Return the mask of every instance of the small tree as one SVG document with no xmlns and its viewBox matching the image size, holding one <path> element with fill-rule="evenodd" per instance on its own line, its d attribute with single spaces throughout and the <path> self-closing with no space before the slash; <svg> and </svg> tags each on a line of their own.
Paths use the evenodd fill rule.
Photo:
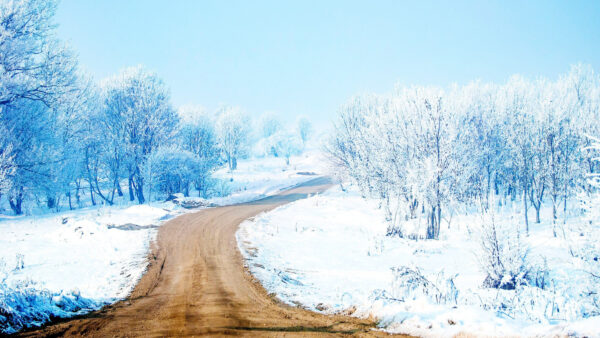
<svg viewBox="0 0 600 338">
<path fill-rule="evenodd" d="M 300 152 L 301 145 L 298 139 L 294 133 L 281 131 L 276 134 L 272 136 L 273 140 L 273 145 L 276 150 L 276 154 L 284 158 L 287 166 L 289 165 L 291 156 Z"/>
<path fill-rule="evenodd" d="M 193 153 L 196 157 L 198 167 L 197 174 L 194 181 L 194 184 L 199 196 L 207 197 L 208 189 L 211 184 L 210 176 L 215 167 L 218 165 L 220 155 L 218 149 L 214 122 L 202 109 L 195 107 L 186 107 L 179 110 L 181 121 L 178 137 L 180 140 L 182 148 Z"/>
<path fill-rule="evenodd" d="M 281 123 L 277 117 L 272 113 L 265 113 L 260 117 L 259 124 L 258 128 L 259 128 L 260 133 L 259 137 L 263 138 L 267 138 L 275 134 L 280 131 L 282 127 Z"/>
<path fill-rule="evenodd" d="M 297 121 L 297 132 L 300 140 L 301 140 L 303 150 L 306 146 L 306 144 L 310 137 L 313 131 L 312 126 L 312 125 L 308 119 L 308 118 L 304 117 L 300 117 Z"/>
<path fill-rule="evenodd" d="M 517 226 L 512 226 L 508 224 L 500 224 L 496 222 L 494 213 L 492 212 L 483 215 L 480 242 L 481 251 L 478 256 L 480 267 L 486 275 L 483 285 L 485 287 L 505 289 L 514 289 L 520 284 L 525 283 L 530 276 L 531 267 L 527 262 L 528 251 L 527 247 L 522 243 L 520 231 Z"/>
<path fill-rule="evenodd" d="M 239 109 L 230 107 L 222 107 L 218 113 L 217 128 L 216 126 L 219 146 L 224 154 L 229 170 L 232 171 L 237 168 L 237 160 L 245 154 L 246 150 L 249 131 L 248 128 L 249 122 L 247 116 L 240 111 Z"/>
<path fill-rule="evenodd" d="M 179 148 L 175 146 L 166 146 L 164 147 L 159 147 L 150 154 L 144 166 L 145 179 L 150 191 L 159 193 L 167 196 L 176 193 L 182 193 L 186 196 L 189 196 L 190 186 L 192 186 L 197 178 L 201 173 L 202 168 L 196 155 L 188 151 Z"/>
</svg>

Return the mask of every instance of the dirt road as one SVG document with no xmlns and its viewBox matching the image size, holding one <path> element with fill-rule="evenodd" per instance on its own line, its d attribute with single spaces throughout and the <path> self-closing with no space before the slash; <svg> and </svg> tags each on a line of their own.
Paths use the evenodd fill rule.
<svg viewBox="0 0 600 338">
<path fill-rule="evenodd" d="M 306 183 L 271 197 L 250 203 L 202 210 L 196 213 L 179 216 L 163 225 L 159 230 L 150 258 L 150 266 L 135 288 L 130 298 L 83 317 L 54 324 L 36 331 L 22 332 L 21 336 L 78 336 L 82 335 L 103 337 L 124 336 L 210 336 L 229 335 L 252 336 L 309 336 L 332 335 L 384 336 L 382 332 L 369 330 L 375 326 L 374 321 L 357 319 L 347 316 L 327 316 L 279 303 L 264 290 L 244 268 L 243 260 L 236 244 L 235 233 L 240 223 L 246 219 L 284 204 L 327 189 L 331 185 L 326 178 L 317 178 Z"/>
</svg>

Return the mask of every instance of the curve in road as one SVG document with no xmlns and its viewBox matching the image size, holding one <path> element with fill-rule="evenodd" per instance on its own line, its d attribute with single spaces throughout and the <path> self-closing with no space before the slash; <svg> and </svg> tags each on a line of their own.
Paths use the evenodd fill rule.
<svg viewBox="0 0 600 338">
<path fill-rule="evenodd" d="M 219 335 L 264 336 L 309 336 L 334 335 L 383 336 L 383 332 L 371 330 L 376 326 L 375 320 L 359 319 L 342 315 L 324 315 L 280 303 L 265 290 L 246 270 L 236 242 L 235 233 L 243 220 L 285 204 L 325 190 L 332 185 L 329 179 L 320 177 L 270 197 L 244 204 L 207 209 L 177 217 L 160 227 L 156 242 L 152 247 L 148 269 L 134 289 L 129 298 L 82 317 L 52 324 L 35 331 L 21 332 L 20 336 L 141 336 L 145 337 Z"/>
</svg>

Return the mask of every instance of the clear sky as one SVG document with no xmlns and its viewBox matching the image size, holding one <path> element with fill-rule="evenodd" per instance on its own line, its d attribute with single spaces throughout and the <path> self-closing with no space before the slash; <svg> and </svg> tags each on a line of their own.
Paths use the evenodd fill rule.
<svg viewBox="0 0 600 338">
<path fill-rule="evenodd" d="M 58 33 L 78 52 L 81 66 L 99 79 L 117 72 L 124 67 L 141 64 L 157 72 L 170 85 L 174 104 L 199 104 L 211 110 L 222 104 L 236 105 L 255 115 L 269 110 L 289 119 L 301 114 L 309 116 L 317 123 L 328 123 L 333 120 L 338 106 L 354 94 L 390 91 L 395 83 L 445 85 L 479 79 L 486 81 L 504 81 L 512 74 L 555 77 L 577 62 L 588 63 L 600 71 L 600 1 L 330 1 L 326 0 L 272 1 L 186 1 L 62 0 L 57 13 Z"/>
</svg>

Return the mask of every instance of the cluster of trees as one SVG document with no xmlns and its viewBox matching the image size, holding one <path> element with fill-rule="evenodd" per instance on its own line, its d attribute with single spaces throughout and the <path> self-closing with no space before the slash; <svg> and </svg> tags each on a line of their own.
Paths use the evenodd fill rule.
<svg viewBox="0 0 600 338">
<path fill-rule="evenodd" d="M 463 86 L 454 86 L 446 90 L 432 87 L 398 87 L 392 95 L 355 97 L 341 108 L 334 135 L 328 147 L 333 162 L 356 183 L 364 195 L 379 198 L 392 225 L 391 232 L 405 237 L 401 224 L 408 220 L 422 217 L 427 220 L 426 238 L 438 239 L 443 214 L 453 202 L 479 207 L 484 211 L 490 208 L 493 195 L 497 201 L 513 200 L 522 204 L 524 225 L 528 232 L 530 210 L 535 212 L 535 222 L 540 222 L 540 209 L 543 203 L 551 203 L 555 237 L 560 230 L 559 223 L 560 213 L 566 215 L 569 199 L 580 191 L 593 189 L 586 178 L 600 170 L 588 149 L 590 140 L 586 135 L 600 135 L 600 79 L 589 66 L 575 65 L 569 73 L 553 81 L 545 79 L 529 80 L 517 75 L 502 85 L 476 82 Z"/>
<path fill-rule="evenodd" d="M 251 141 L 251 121 L 240 109 L 224 106 L 211 115 L 197 107 L 175 108 L 171 102 L 169 89 L 158 75 L 139 66 L 126 69 L 114 76 L 97 83 L 78 70 L 76 56 L 57 39 L 53 20 L 57 2 L 42 0 L 0 1 L 0 199 L 5 199 L 16 214 L 23 214 L 23 202 L 29 200 L 56 209 L 67 204 L 71 208 L 84 205 L 84 195 L 94 206 L 98 203 L 113 204 L 117 195 L 144 204 L 154 193 L 156 197 L 176 193 L 189 194 L 194 188 L 200 197 L 210 195 L 211 174 L 217 166 L 227 163 L 230 170 L 235 170 L 239 158 L 248 155 Z M 290 140 L 282 137 L 277 149 L 286 156 L 285 144 Z M 303 120 L 303 131 L 297 134 L 306 136 L 311 126 Z M 280 127 L 272 135 L 281 134 Z"/>
<path fill-rule="evenodd" d="M 298 154 L 305 150 L 308 141 L 313 132 L 311 124 L 307 118 L 302 116 L 297 119 L 295 127 L 289 127 L 285 128 L 277 116 L 271 113 L 264 113 L 257 121 L 255 129 L 257 133 L 254 140 L 253 155 L 258 157 L 269 156 L 280 157 L 284 159 L 286 164 L 290 165 L 290 156 Z"/>
</svg>

